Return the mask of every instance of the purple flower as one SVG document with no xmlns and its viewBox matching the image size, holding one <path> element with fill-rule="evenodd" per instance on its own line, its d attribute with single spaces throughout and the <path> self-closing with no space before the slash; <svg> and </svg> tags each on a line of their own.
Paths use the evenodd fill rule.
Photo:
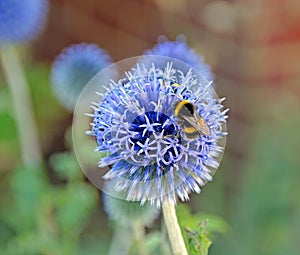
<svg viewBox="0 0 300 255">
<path fill-rule="evenodd" d="M 100 160 L 99 167 L 111 166 L 111 168 L 104 176 L 107 182 L 111 184 L 116 192 L 126 193 L 126 200 L 156 203 L 158 207 L 165 198 L 176 204 L 177 195 L 181 200 L 188 200 L 190 192 L 200 193 L 200 187 L 212 179 L 212 175 L 217 168 L 224 149 L 226 114 L 227 110 L 223 110 L 222 99 L 215 98 L 211 84 L 191 70 L 185 73 L 180 70 L 172 69 L 172 64 L 168 64 L 164 70 L 157 68 L 153 65 L 149 68 L 139 66 L 126 73 L 126 78 L 122 79 L 117 82 L 112 82 L 100 101 L 93 105 L 94 110 L 91 130 L 86 133 L 96 138 L 97 150 L 107 155 Z M 194 125 L 207 125 L 209 132 L 202 132 L 196 129 Z M 190 132 L 194 132 L 193 137 L 190 136 Z"/>
</svg>

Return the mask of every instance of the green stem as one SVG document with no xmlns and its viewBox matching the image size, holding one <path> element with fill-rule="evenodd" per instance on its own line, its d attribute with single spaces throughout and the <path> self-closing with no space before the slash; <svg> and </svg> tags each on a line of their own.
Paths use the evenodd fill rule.
<svg viewBox="0 0 300 255">
<path fill-rule="evenodd" d="M 109 250 L 108 255 L 114 255 L 119 254 L 128 255 L 132 239 L 132 237 L 130 233 L 130 229 L 128 226 L 118 225 L 117 227 L 116 225 L 114 232 L 113 231 L 113 236 L 111 241 Z"/>
<path fill-rule="evenodd" d="M 0 56 L 4 72 L 4 74 L 10 88 L 15 112 L 15 118 L 19 135 L 21 147 L 22 160 L 25 165 L 32 165 L 39 164 L 42 160 L 41 150 L 38 138 L 36 125 L 33 113 L 32 106 L 27 84 L 21 62 L 19 58 L 18 53 L 15 47 L 11 46 L 7 46 L 0 49 Z"/>
<path fill-rule="evenodd" d="M 133 223 L 133 228 L 134 240 L 136 244 L 137 250 L 139 255 L 148 255 L 148 253 L 145 248 L 144 243 L 144 239 L 145 233 L 144 226 L 138 221 L 137 221 Z"/>
<path fill-rule="evenodd" d="M 163 201 L 162 207 L 163 211 L 164 218 L 168 233 L 173 252 L 173 255 L 188 255 L 180 228 L 178 222 L 175 209 L 175 205 L 171 203 L 168 201 Z"/>
</svg>

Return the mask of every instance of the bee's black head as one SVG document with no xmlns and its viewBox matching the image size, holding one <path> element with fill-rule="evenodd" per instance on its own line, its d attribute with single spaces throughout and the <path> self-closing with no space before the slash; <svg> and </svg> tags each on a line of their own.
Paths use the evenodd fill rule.
<svg viewBox="0 0 300 255">
<path fill-rule="evenodd" d="M 187 116 L 193 116 L 195 113 L 197 108 L 194 104 L 187 100 L 181 100 L 183 101 L 176 102 L 174 109 L 175 109 L 175 114 L 176 116 L 180 115 Z"/>
<path fill-rule="evenodd" d="M 187 104 L 186 102 L 182 108 L 182 111 L 184 111 L 189 114 L 194 115 L 196 109 L 194 108 L 196 108 L 195 105 L 189 102 L 187 102 Z"/>
</svg>

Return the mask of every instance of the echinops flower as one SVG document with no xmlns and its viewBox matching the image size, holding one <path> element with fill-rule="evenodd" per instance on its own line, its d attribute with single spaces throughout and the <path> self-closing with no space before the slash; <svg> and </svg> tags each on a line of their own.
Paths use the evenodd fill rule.
<svg viewBox="0 0 300 255">
<path fill-rule="evenodd" d="M 160 42 L 151 49 L 144 52 L 145 55 L 157 55 L 164 56 L 177 59 L 190 65 L 196 69 L 210 82 L 213 78 L 213 74 L 211 70 L 209 65 L 205 63 L 203 57 L 198 54 L 195 50 L 188 46 L 188 45 L 185 41 L 181 40 L 178 40 L 174 41 L 166 41 Z"/>
<path fill-rule="evenodd" d="M 99 164 L 100 168 L 111 166 L 104 178 L 108 185 L 112 185 L 116 192 L 126 193 L 125 199 L 129 201 L 140 201 L 142 205 L 147 201 L 154 203 L 159 207 L 164 199 L 176 204 L 177 195 L 183 201 L 189 199 L 189 193 L 193 192 L 200 193 L 200 187 L 212 179 L 212 175 L 217 168 L 225 146 L 224 141 L 227 134 L 225 128 L 227 110 L 223 110 L 222 99 L 217 99 L 214 95 L 211 83 L 207 82 L 195 69 L 183 72 L 172 67 L 172 63 L 168 63 L 164 69 L 158 68 L 153 64 L 150 68 L 138 65 L 117 82 L 112 81 L 97 103 L 92 104 L 93 110 L 91 128 L 87 133 L 95 138 L 97 143 L 97 149 L 101 154 L 108 153 L 105 157 L 101 158 Z M 194 128 L 202 124 L 208 129 L 202 133 Z M 186 116 L 188 121 L 182 121 Z"/>
<path fill-rule="evenodd" d="M 0 2 L 0 45 L 11 43 L 22 43 L 35 38 L 39 34 L 42 29 L 44 25 L 48 8 L 48 0 L 2 0 Z"/>
<path fill-rule="evenodd" d="M 64 107 L 71 111 L 74 109 L 78 98 L 87 83 L 91 79 L 100 71 L 112 63 L 110 57 L 106 51 L 94 44 L 87 44 L 83 43 L 79 44 L 73 45 L 63 50 L 59 56 L 56 59 L 52 66 L 51 79 L 52 86 L 56 97 Z"/>
<path fill-rule="evenodd" d="M 157 217 L 160 211 L 153 205 L 146 203 L 143 205 L 136 201 L 129 201 L 108 195 L 105 193 L 103 193 L 104 208 L 110 219 L 114 220 L 122 224 L 130 225 L 135 222 L 139 222 L 144 225 L 148 225 L 152 223 Z"/>
</svg>

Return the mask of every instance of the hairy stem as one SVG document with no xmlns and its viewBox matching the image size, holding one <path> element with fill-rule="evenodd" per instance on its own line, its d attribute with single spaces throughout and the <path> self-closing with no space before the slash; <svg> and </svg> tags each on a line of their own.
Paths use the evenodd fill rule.
<svg viewBox="0 0 300 255">
<path fill-rule="evenodd" d="M 0 49 L 0 56 L 3 68 L 4 74 L 10 88 L 11 93 L 14 106 L 15 114 L 15 118 L 20 140 L 22 157 L 23 163 L 26 165 L 32 165 L 39 164 L 42 159 L 41 150 L 37 133 L 36 123 L 34 118 L 30 96 L 27 84 L 21 62 L 20 61 L 17 50 L 12 46 L 7 46 Z"/>
<path fill-rule="evenodd" d="M 163 212 L 165 223 L 168 233 L 173 252 L 173 255 L 188 255 L 180 228 L 178 222 L 175 209 L 175 205 L 165 200 L 162 205 Z"/>
</svg>

